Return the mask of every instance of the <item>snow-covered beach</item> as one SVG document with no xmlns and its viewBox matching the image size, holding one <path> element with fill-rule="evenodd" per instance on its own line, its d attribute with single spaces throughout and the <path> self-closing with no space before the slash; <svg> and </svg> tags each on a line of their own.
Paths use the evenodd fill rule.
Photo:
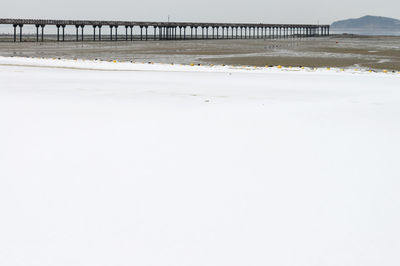
<svg viewBox="0 0 400 266">
<path fill-rule="evenodd" d="M 291 266 L 352 265 L 374 266 L 398 265 L 400 245 L 400 165 L 400 74 L 333 69 L 265 68 L 219 66 L 190 66 L 92 61 L 78 61 L 0 57 L 0 265 L 53 265 L 83 265 L 214 266 L 271 265 Z"/>
</svg>

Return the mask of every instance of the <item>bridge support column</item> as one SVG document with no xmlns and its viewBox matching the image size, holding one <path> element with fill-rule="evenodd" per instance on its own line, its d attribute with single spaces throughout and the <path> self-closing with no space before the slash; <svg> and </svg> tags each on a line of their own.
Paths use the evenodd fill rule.
<svg viewBox="0 0 400 266">
<path fill-rule="evenodd" d="M 84 41 L 84 25 L 81 25 L 81 41 Z"/>
<path fill-rule="evenodd" d="M 36 29 L 36 41 L 39 42 L 39 25 L 37 24 L 35 25 Z"/>
<path fill-rule="evenodd" d="M 76 41 L 79 41 L 79 25 L 75 25 L 76 29 Z"/>
<path fill-rule="evenodd" d="M 14 38 L 14 42 L 16 42 L 17 37 L 15 36 L 17 35 L 16 31 L 17 25 L 14 24 L 13 26 L 14 30 L 14 36 L 13 34 Z"/>
<path fill-rule="evenodd" d="M 112 42 L 113 38 L 113 26 L 112 25 L 108 26 L 110 27 L 110 39 Z"/>
<path fill-rule="evenodd" d="M 20 30 L 19 35 L 20 42 L 22 42 L 22 32 L 23 24 L 20 24 L 19 27 Z"/>
<path fill-rule="evenodd" d="M 93 41 L 97 40 L 96 39 L 96 27 L 98 26 L 94 25 L 93 26 Z"/>
<path fill-rule="evenodd" d="M 61 25 L 62 29 L 62 40 L 64 43 L 65 39 L 65 29 L 66 25 Z"/>
<path fill-rule="evenodd" d="M 60 39 L 60 35 L 59 31 L 60 29 L 60 25 L 56 25 L 57 29 L 57 40 L 59 43 Z"/>
<path fill-rule="evenodd" d="M 130 30 L 130 41 L 133 41 L 133 26 L 131 26 L 133 25 L 129 26 Z"/>
<path fill-rule="evenodd" d="M 99 41 L 101 41 L 101 31 L 102 25 L 98 25 L 99 31 Z"/>
<path fill-rule="evenodd" d="M 44 39 L 44 29 L 45 25 L 41 25 L 41 40 L 43 43 Z"/>
</svg>

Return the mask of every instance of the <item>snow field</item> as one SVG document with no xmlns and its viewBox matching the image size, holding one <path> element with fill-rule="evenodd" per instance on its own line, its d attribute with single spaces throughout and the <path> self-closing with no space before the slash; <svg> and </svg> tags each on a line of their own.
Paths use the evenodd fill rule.
<svg viewBox="0 0 400 266">
<path fill-rule="evenodd" d="M 240 69 L 229 67 L 202 67 L 10 58 L 0 58 L 0 265 L 83 265 L 213 265 L 217 266 L 268 265 L 399 265 L 400 205 L 399 187 L 400 85 L 399 76 L 394 74 L 345 72 L 324 70 Z"/>
</svg>

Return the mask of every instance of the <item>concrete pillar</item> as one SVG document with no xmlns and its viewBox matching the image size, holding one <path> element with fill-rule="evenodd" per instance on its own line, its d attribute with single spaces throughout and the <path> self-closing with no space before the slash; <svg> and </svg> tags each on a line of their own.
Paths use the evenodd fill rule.
<svg viewBox="0 0 400 266">
<path fill-rule="evenodd" d="M 23 26 L 21 23 L 19 26 L 20 31 L 19 34 L 20 42 L 22 42 L 22 30 Z"/>
<path fill-rule="evenodd" d="M 65 29 L 66 25 L 62 25 L 61 28 L 62 26 L 62 40 L 64 43 L 65 39 Z"/>
<path fill-rule="evenodd" d="M 130 41 L 133 41 L 133 27 L 135 26 L 131 25 L 129 26 L 130 30 Z"/>
<path fill-rule="evenodd" d="M 110 27 L 110 39 L 112 42 L 113 38 L 113 26 L 112 25 L 108 26 Z"/>
<path fill-rule="evenodd" d="M 81 25 L 81 40 L 84 41 L 84 25 Z"/>
<path fill-rule="evenodd" d="M 36 42 L 39 42 L 39 29 L 40 25 L 37 24 L 35 25 L 36 29 Z"/>
<path fill-rule="evenodd" d="M 56 25 L 57 29 L 57 41 L 60 41 L 59 34 L 60 25 Z"/>
<path fill-rule="evenodd" d="M 14 36 L 13 34 L 14 38 L 14 42 L 16 42 L 17 37 L 15 36 L 17 35 L 16 31 L 17 25 L 14 24 L 13 26 L 14 30 Z"/>
<path fill-rule="evenodd" d="M 101 41 L 101 31 L 102 25 L 98 25 L 99 31 L 99 41 Z"/>
<path fill-rule="evenodd" d="M 45 25 L 41 25 L 41 40 L 43 43 L 44 39 L 44 29 Z"/>
<path fill-rule="evenodd" d="M 94 25 L 93 26 L 93 41 L 97 40 L 96 39 L 96 27 L 98 26 Z"/>
</svg>

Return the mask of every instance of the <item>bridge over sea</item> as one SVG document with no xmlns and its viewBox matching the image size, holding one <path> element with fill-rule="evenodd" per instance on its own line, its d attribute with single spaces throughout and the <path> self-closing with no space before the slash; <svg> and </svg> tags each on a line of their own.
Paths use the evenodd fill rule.
<svg viewBox="0 0 400 266">
<path fill-rule="evenodd" d="M 14 28 L 13 35 L 13 42 L 24 41 L 23 28 L 26 25 L 34 25 L 36 28 L 36 42 L 45 41 L 45 28 L 52 26 L 57 27 L 56 41 L 66 41 L 66 35 L 65 30 L 66 26 L 75 28 L 75 41 L 102 41 L 107 40 L 112 41 L 123 40 L 127 41 L 140 40 L 193 40 L 216 39 L 254 39 L 277 38 L 302 37 L 310 37 L 329 36 L 330 25 L 292 24 L 281 24 L 217 23 L 163 22 L 112 21 L 74 20 L 22 19 L 0 19 L 0 25 L 10 25 Z M 84 34 L 84 27 L 90 27 L 94 30 L 90 36 Z M 103 28 L 109 28 L 109 34 L 102 33 Z M 126 29 L 122 34 L 118 33 L 118 28 Z M 136 35 L 133 31 L 137 31 Z"/>
</svg>

